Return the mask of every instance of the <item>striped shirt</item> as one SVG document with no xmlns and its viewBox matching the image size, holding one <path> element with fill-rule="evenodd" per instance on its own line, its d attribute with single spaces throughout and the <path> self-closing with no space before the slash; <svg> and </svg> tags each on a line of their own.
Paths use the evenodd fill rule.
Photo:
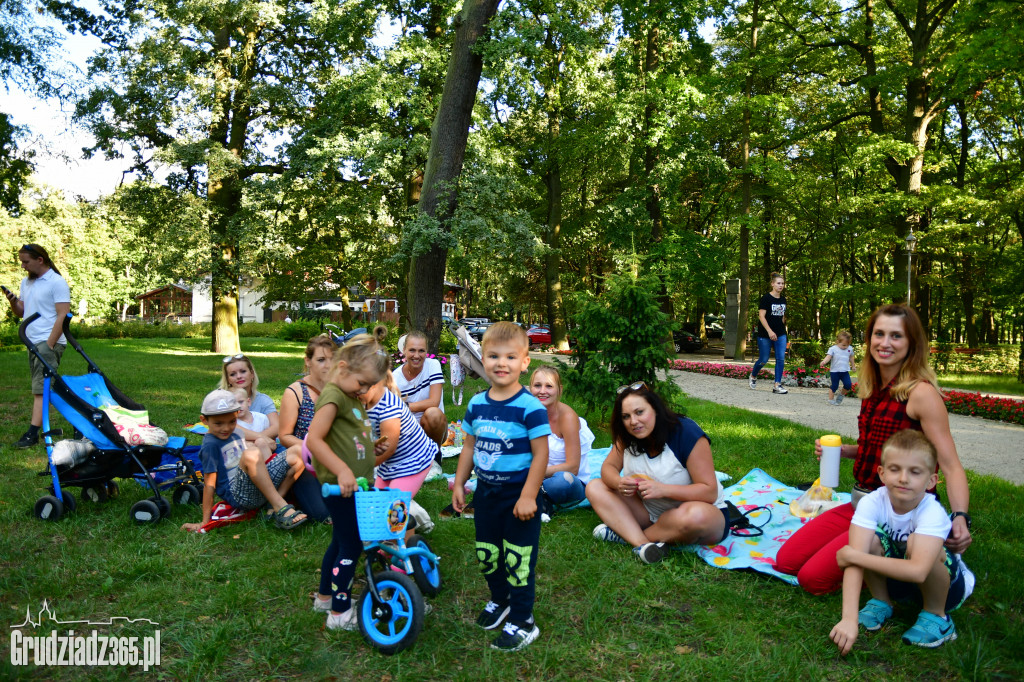
<svg viewBox="0 0 1024 682">
<path fill-rule="evenodd" d="M 401 366 L 394 369 L 392 373 L 403 400 L 407 403 L 413 403 L 429 399 L 430 387 L 435 384 L 442 384 L 441 400 L 438 407 L 444 412 L 443 393 L 444 376 L 440 362 L 434 358 L 426 358 L 422 369 L 419 374 L 410 380 L 405 377 Z M 423 412 L 414 412 L 413 415 L 418 423 L 422 418 Z"/>
<path fill-rule="evenodd" d="M 400 419 L 400 435 L 396 451 L 377 469 L 377 476 L 387 481 L 420 473 L 431 464 L 438 450 L 437 444 L 431 440 L 417 423 L 407 405 L 395 394 L 389 390 L 385 389 L 381 398 L 367 413 L 372 427 L 374 440 L 380 437 L 380 423 L 393 419 Z"/>
<path fill-rule="evenodd" d="M 470 401 L 462 423 L 463 431 L 475 437 L 474 454 L 474 464 L 479 480 L 493 484 L 524 484 L 533 460 L 531 440 L 551 434 L 546 407 L 524 387 L 513 397 L 503 401 L 492 400 L 489 396 L 489 391 L 475 395 Z"/>
</svg>

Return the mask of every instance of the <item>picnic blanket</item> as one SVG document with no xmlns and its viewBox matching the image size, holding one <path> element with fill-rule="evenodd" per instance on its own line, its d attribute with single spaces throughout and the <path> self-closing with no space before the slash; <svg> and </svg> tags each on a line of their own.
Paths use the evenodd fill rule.
<svg viewBox="0 0 1024 682">
<path fill-rule="evenodd" d="M 708 565 L 728 569 L 752 569 L 794 585 L 798 583 L 796 577 L 775 571 L 775 558 L 781 545 L 808 520 L 792 515 L 789 509 L 790 503 L 801 495 L 802 491 L 782 483 L 759 468 L 754 468 L 735 484 L 725 489 L 725 499 L 730 500 L 743 512 L 765 505 L 771 510 L 771 517 L 763 527 L 763 534 L 755 537 L 746 537 L 730 534 L 722 544 L 711 546 L 695 545 L 681 546 L 680 550 L 696 552 Z M 766 521 L 769 513 L 763 509 L 750 513 L 749 518 L 753 525 L 759 526 Z M 849 502 L 849 493 L 839 493 L 839 500 Z"/>
</svg>

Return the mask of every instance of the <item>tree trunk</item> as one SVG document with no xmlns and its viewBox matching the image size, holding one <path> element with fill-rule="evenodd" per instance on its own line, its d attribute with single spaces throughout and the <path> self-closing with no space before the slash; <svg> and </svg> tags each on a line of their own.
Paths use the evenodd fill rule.
<svg viewBox="0 0 1024 682">
<path fill-rule="evenodd" d="M 551 333 L 553 345 L 559 350 L 565 350 L 569 348 L 564 317 L 560 273 L 561 268 L 560 237 L 562 214 L 562 188 L 559 143 L 560 124 L 557 112 L 548 111 L 548 169 L 546 181 L 548 196 L 548 221 L 545 241 L 549 249 L 545 257 L 545 287 L 547 320 Z"/>
<path fill-rule="evenodd" d="M 483 60 L 474 46 L 483 35 L 486 25 L 496 13 L 500 0 L 464 0 L 463 7 L 455 22 L 456 33 L 439 107 L 433 125 L 419 208 L 421 214 L 436 218 L 444 232 L 450 232 L 450 221 L 457 204 L 457 182 L 460 177 Z M 410 267 L 409 301 L 411 317 L 415 326 L 426 334 L 430 351 L 436 353 L 442 325 L 440 319 L 447 254 L 444 244 L 432 243 L 424 254 L 414 258 Z"/>
<path fill-rule="evenodd" d="M 742 170 L 742 202 L 740 222 L 740 311 L 737 329 L 737 341 L 734 359 L 743 361 L 745 356 L 748 310 L 750 303 L 750 243 L 751 199 L 750 152 L 751 118 L 750 101 L 752 97 L 754 72 L 754 59 L 756 55 L 759 24 L 759 0 L 754 0 L 752 4 L 751 33 L 748 68 L 745 85 L 745 104 L 743 112 L 741 140 Z"/>
</svg>

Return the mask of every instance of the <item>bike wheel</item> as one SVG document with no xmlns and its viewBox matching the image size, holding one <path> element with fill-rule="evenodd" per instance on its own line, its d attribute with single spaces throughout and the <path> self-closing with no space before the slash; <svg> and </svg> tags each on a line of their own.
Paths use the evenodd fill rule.
<svg viewBox="0 0 1024 682">
<path fill-rule="evenodd" d="M 422 629 L 425 608 L 422 595 L 416 585 L 408 576 L 392 571 L 382 571 L 374 574 L 373 579 L 383 604 L 376 608 L 369 588 L 361 595 L 357 609 L 360 630 L 368 643 L 386 655 L 392 655 L 413 645 Z"/>
<path fill-rule="evenodd" d="M 418 555 L 410 557 L 413 568 L 413 577 L 422 594 L 427 597 L 435 597 L 441 590 L 443 581 L 438 564 L 426 557 Z M 428 542 L 420 535 L 413 535 L 407 543 L 407 547 L 419 547 L 431 551 Z"/>
</svg>

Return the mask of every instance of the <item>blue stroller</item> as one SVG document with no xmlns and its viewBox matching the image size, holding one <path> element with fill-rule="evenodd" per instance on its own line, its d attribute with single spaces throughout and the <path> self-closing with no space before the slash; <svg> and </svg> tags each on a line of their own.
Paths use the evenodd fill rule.
<svg viewBox="0 0 1024 682">
<path fill-rule="evenodd" d="M 40 317 L 37 313 L 24 320 L 19 328 L 20 339 L 44 369 L 43 407 L 41 432 L 47 450 L 48 468 L 38 475 L 51 477 L 49 493 L 39 498 L 34 507 L 35 516 L 42 520 L 55 521 L 76 509 L 76 500 L 67 487 L 81 487 L 81 497 L 99 503 L 116 496 L 120 490 L 113 478 L 134 478 L 153 492 L 152 497 L 135 502 L 129 514 L 137 524 L 155 523 L 170 513 L 171 505 L 160 491 L 173 488 L 173 501 L 180 504 L 200 504 L 202 483 L 191 460 L 182 455 L 187 440 L 183 437 L 170 437 L 166 445 L 128 444 L 103 408 L 120 407 L 130 410 L 145 410 L 144 406 L 128 398 L 112 383 L 86 354 L 70 331 L 71 313 L 63 321 L 63 333 L 68 342 L 86 361 L 89 370 L 82 376 L 62 376 L 36 351 L 25 330 Z M 54 442 L 53 437 L 62 435 L 62 429 L 51 429 L 49 418 L 51 404 L 74 428 L 79 440 Z"/>
</svg>

